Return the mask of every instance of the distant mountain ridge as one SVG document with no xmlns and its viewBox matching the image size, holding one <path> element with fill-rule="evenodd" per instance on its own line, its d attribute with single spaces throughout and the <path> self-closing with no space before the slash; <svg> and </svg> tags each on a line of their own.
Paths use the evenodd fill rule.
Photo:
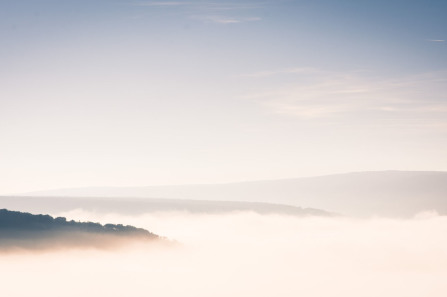
<svg viewBox="0 0 447 297">
<path fill-rule="evenodd" d="M 35 192 L 26 194 L 36 196 L 106 197 L 140 197 L 190 199 L 199 200 L 264 202 L 321 209 L 337 213 L 356 216 L 370 216 L 375 215 L 393 217 L 408 217 L 422 211 L 435 210 L 441 214 L 447 214 L 447 172 L 415 171 L 374 171 L 342 174 L 303 178 L 207 185 L 152 186 L 148 187 L 83 188 Z"/>
<path fill-rule="evenodd" d="M 216 201 L 196 200 L 178 199 L 130 198 L 121 198 L 111 197 L 107 198 L 89 197 L 18 197 L 0 196 L 0 205 L 10 208 L 18 209 L 24 211 L 57 213 L 66 212 L 77 209 L 98 213 L 117 213 L 129 215 L 138 215 L 147 213 L 166 212 L 187 212 L 197 214 L 219 214 L 239 212 L 252 212 L 260 214 L 277 214 L 297 216 L 332 216 L 333 214 L 322 210 L 310 208 L 304 208 L 286 205 L 267 203 L 235 201 Z"/>
</svg>

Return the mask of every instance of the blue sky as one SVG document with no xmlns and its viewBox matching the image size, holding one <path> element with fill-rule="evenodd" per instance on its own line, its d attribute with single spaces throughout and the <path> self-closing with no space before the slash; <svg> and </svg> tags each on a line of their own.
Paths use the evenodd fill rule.
<svg viewBox="0 0 447 297">
<path fill-rule="evenodd" d="M 2 186 L 0 194 L 50 188 L 98 185 L 138 185 L 221 182 L 303 176 L 352 171 L 392 169 L 409 170 L 447 170 L 447 32 L 446 1 L 98 1 L 1 1 L 0 6 L 0 153 Z"/>
</svg>

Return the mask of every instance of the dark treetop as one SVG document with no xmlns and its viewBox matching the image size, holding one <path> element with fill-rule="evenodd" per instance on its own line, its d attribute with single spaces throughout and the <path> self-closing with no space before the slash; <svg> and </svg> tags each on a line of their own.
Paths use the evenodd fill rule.
<svg viewBox="0 0 447 297">
<path fill-rule="evenodd" d="M 68 234 L 78 232 L 93 234 L 115 235 L 122 236 L 134 236 L 146 238 L 157 238 L 158 236 L 144 229 L 134 227 L 129 225 L 125 226 L 121 224 L 108 224 L 102 225 L 98 223 L 90 222 L 83 222 L 69 221 L 62 217 L 53 218 L 52 216 L 46 215 L 35 215 L 28 213 L 14 211 L 10 211 L 6 209 L 0 209 L 0 239 L 22 237 L 26 234 L 33 235 L 33 237 L 43 236 L 48 234 L 57 233 Z"/>
</svg>

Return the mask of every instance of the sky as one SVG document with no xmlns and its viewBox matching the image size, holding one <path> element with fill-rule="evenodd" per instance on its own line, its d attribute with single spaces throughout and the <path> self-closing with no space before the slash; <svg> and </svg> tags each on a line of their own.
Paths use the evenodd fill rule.
<svg viewBox="0 0 447 297">
<path fill-rule="evenodd" d="M 212 183 L 311 176 L 356 171 L 385 170 L 447 170 L 447 2 L 430 0 L 296 1 L 195 1 L 61 0 L 21 1 L 3 0 L 0 6 L 0 195 L 55 188 L 93 186 L 139 186 L 198 183 Z"/>
</svg>

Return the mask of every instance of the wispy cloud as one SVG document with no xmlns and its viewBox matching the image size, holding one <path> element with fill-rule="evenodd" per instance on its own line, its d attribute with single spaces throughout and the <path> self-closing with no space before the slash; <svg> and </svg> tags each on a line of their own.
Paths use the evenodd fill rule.
<svg viewBox="0 0 447 297">
<path fill-rule="evenodd" d="M 183 14 L 187 17 L 205 22 L 205 23 L 228 24 L 234 24 L 246 22 L 260 21 L 262 18 L 252 15 L 251 11 L 262 6 L 256 2 L 238 2 L 208 1 L 150 1 L 148 2 L 142 2 L 134 3 L 134 6 L 172 9 L 181 9 Z"/>
<path fill-rule="evenodd" d="M 195 3 L 193 2 L 183 2 L 165 1 L 156 1 L 154 2 L 144 2 L 136 3 L 133 5 L 138 6 L 151 6 L 168 7 L 178 6 L 191 5 Z"/>
<path fill-rule="evenodd" d="M 261 7 L 260 3 L 254 2 L 240 2 L 218 1 L 143 1 L 141 2 L 137 2 L 132 5 L 137 6 L 193 6 L 205 9 L 218 11 L 216 10 L 232 10 L 253 9 Z"/>
<path fill-rule="evenodd" d="M 368 117 L 378 119 L 429 119 L 433 120 L 447 117 L 447 73 L 442 72 L 426 74 L 410 77 L 384 80 L 368 77 L 353 73 L 338 73 L 321 71 L 311 68 L 293 68 L 284 70 L 260 72 L 250 76 L 256 78 L 284 74 L 297 74 L 295 82 L 284 85 L 268 88 L 259 93 L 248 96 L 274 113 L 298 117 L 304 119 L 339 118 L 355 118 Z"/>
<path fill-rule="evenodd" d="M 235 24 L 239 23 L 246 22 L 260 21 L 262 19 L 258 17 L 234 17 L 215 15 L 210 15 L 208 16 L 197 16 L 193 17 L 193 18 L 201 20 L 205 22 L 210 22 L 220 24 Z"/>
<path fill-rule="evenodd" d="M 439 39 L 430 39 L 427 41 L 434 42 L 445 42 L 445 40 Z"/>
<path fill-rule="evenodd" d="M 267 77 L 283 74 L 287 74 L 308 73 L 313 73 L 318 71 L 317 69 L 308 67 L 297 67 L 295 68 L 291 68 L 275 70 L 267 71 L 262 71 L 239 75 L 242 77 L 252 77 L 256 78 Z"/>
</svg>

